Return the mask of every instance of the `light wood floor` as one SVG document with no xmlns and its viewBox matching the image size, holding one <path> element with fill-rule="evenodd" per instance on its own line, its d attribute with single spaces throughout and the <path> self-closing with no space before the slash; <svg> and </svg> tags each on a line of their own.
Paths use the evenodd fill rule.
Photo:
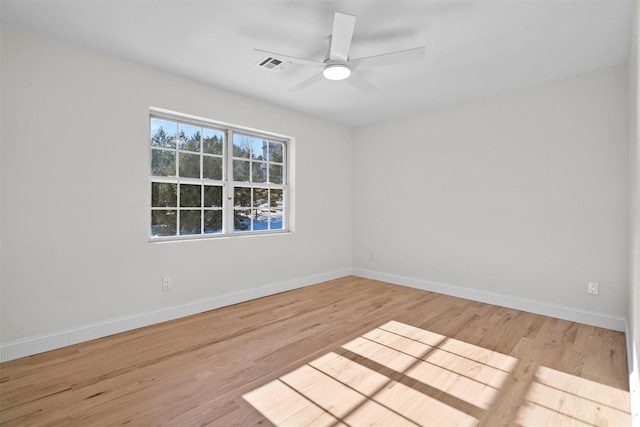
<svg viewBox="0 0 640 427">
<path fill-rule="evenodd" d="M 623 333 L 355 277 L 349 277 L 1 364 L 0 369 L 0 418 L 2 425 L 172 425 L 261 426 L 350 425 L 479 425 L 486 426 L 525 425 L 630 425 L 625 345 Z"/>
</svg>

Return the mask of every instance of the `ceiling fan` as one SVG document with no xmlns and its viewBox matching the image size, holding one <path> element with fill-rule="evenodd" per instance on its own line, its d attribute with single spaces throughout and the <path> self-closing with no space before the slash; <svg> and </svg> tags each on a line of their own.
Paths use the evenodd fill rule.
<svg viewBox="0 0 640 427">
<path fill-rule="evenodd" d="M 349 55 L 355 24 L 356 16 L 335 12 L 332 33 L 327 39 L 327 52 L 323 61 L 319 61 L 291 56 L 258 49 L 253 50 L 267 54 L 285 61 L 321 68 L 321 71 L 293 87 L 288 91 L 297 92 L 325 78 L 331 80 L 343 80 L 365 93 L 370 93 L 378 89 L 355 71 L 361 68 L 370 68 L 396 64 L 425 58 L 425 46 L 421 47 L 366 57 L 352 59 Z"/>
</svg>

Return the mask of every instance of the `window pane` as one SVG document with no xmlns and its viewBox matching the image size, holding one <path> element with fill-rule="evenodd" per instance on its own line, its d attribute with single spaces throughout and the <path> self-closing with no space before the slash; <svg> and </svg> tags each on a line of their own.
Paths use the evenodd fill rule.
<svg viewBox="0 0 640 427">
<path fill-rule="evenodd" d="M 224 136 L 224 132 L 218 131 L 219 130 L 207 129 L 205 128 L 203 131 L 203 149 L 204 153 L 222 155 L 223 153 Z"/>
<path fill-rule="evenodd" d="M 179 158 L 179 176 L 183 177 L 196 178 L 200 178 L 200 155 L 184 153 L 180 153 Z"/>
<path fill-rule="evenodd" d="M 203 178 L 207 179 L 222 180 L 222 157 L 203 156 Z"/>
<path fill-rule="evenodd" d="M 173 151 L 169 151 L 152 149 L 151 170 L 151 174 L 155 176 L 176 176 L 176 153 Z"/>
<path fill-rule="evenodd" d="M 255 231 L 268 230 L 269 220 L 269 210 L 256 210 L 252 212 L 254 217 L 253 226 L 253 230 Z"/>
<path fill-rule="evenodd" d="M 204 207 L 222 207 L 222 186 L 204 186 Z"/>
<path fill-rule="evenodd" d="M 175 142 L 177 126 L 177 123 L 172 121 L 155 118 L 151 118 L 150 133 L 151 131 L 151 145 L 153 146 L 169 148 L 175 148 Z"/>
<path fill-rule="evenodd" d="M 267 172 L 266 174 L 267 163 L 256 162 L 252 162 L 252 182 L 266 182 L 266 178 Z"/>
<path fill-rule="evenodd" d="M 281 208 L 283 207 L 283 190 L 281 189 L 271 189 L 270 192 L 270 207 Z"/>
<path fill-rule="evenodd" d="M 236 181 L 249 181 L 249 168 L 250 162 L 241 160 L 233 160 L 233 179 Z"/>
<path fill-rule="evenodd" d="M 160 236 L 172 236 L 176 235 L 176 210 L 153 210 L 151 213 L 151 237 Z"/>
<path fill-rule="evenodd" d="M 250 147 L 250 143 L 251 139 L 249 136 L 238 134 L 233 134 L 233 157 L 249 158 Z"/>
<path fill-rule="evenodd" d="M 279 230 L 283 229 L 283 210 L 271 210 L 270 213 L 271 218 L 270 225 L 270 229 L 275 230 Z"/>
<path fill-rule="evenodd" d="M 209 208 L 215 207 L 216 208 L 222 208 L 222 187 L 215 185 L 206 185 L 204 188 L 204 207 Z"/>
<path fill-rule="evenodd" d="M 253 207 L 267 207 L 268 203 L 268 189 L 264 188 L 254 188 L 253 191 Z"/>
<path fill-rule="evenodd" d="M 251 225 L 250 210 L 234 210 L 234 231 L 238 232 L 247 231 L 251 231 Z"/>
<path fill-rule="evenodd" d="M 251 207 L 251 189 L 243 187 L 234 187 L 234 205 L 237 207 Z"/>
<path fill-rule="evenodd" d="M 164 183 L 152 182 L 152 207 L 177 207 L 177 185 L 169 183 Z"/>
<path fill-rule="evenodd" d="M 222 231 L 222 210 L 206 210 L 204 214 L 204 233 L 206 234 L 217 233 Z"/>
<path fill-rule="evenodd" d="M 180 234 L 182 235 L 201 234 L 201 210 L 181 210 L 180 213 Z"/>
<path fill-rule="evenodd" d="M 283 168 L 281 165 L 271 164 L 269 166 L 269 182 L 276 184 L 282 184 L 283 182 Z"/>
<path fill-rule="evenodd" d="M 256 138 L 252 138 L 252 159 L 261 160 L 266 160 L 267 156 L 268 142 L 265 140 Z"/>
<path fill-rule="evenodd" d="M 269 142 L 269 161 L 281 163 L 283 162 L 284 143 L 273 142 Z"/>
<path fill-rule="evenodd" d="M 180 207 L 201 207 L 201 185 L 196 185 L 180 184 Z"/>
<path fill-rule="evenodd" d="M 188 125 L 181 123 L 179 125 L 179 149 L 189 151 L 200 152 L 201 134 L 201 128 L 196 126 Z"/>
</svg>

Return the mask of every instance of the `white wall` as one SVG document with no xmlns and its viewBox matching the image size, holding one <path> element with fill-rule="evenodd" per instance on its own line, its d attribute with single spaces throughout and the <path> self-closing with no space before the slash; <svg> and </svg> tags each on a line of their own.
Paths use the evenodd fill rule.
<svg viewBox="0 0 640 427">
<path fill-rule="evenodd" d="M 635 1 L 629 57 L 629 138 L 630 190 L 629 194 L 630 206 L 630 279 L 629 302 L 629 316 L 627 336 L 629 349 L 630 383 L 634 426 L 640 426 L 640 363 L 638 351 L 640 351 L 640 184 L 639 180 L 640 150 L 640 120 L 638 107 L 640 103 L 640 30 L 640 8 L 638 2 Z"/>
<path fill-rule="evenodd" d="M 6 27 L 2 28 L 1 71 L 2 111 L 1 150 L 2 253 L 0 338 L 3 343 L 161 309 L 269 285 L 348 272 L 350 265 L 350 186 L 342 184 L 351 180 L 351 129 L 168 74 Z M 150 105 L 295 137 L 295 234 L 155 244 L 148 243 L 149 202 L 148 163 L 148 115 Z M 174 291 L 161 293 L 161 277 L 172 276 Z"/>
<path fill-rule="evenodd" d="M 627 67 L 609 69 L 354 130 L 178 77 L 4 26 L 1 36 L 0 254 L 0 345 L 23 342 L 39 336 L 54 337 L 46 345 L 59 343 L 54 334 L 148 313 L 161 313 L 146 319 L 162 320 L 162 310 L 215 299 L 242 292 L 241 298 L 354 271 L 378 272 L 622 317 L 626 317 L 629 276 L 628 259 L 628 224 L 636 222 L 628 220 Z M 147 123 L 149 105 L 295 137 L 295 234 L 275 236 L 156 244 L 147 243 L 149 206 Z M 160 279 L 166 275 L 174 278 L 174 291 L 160 293 Z M 586 282 L 600 281 L 600 297 L 586 295 Z M 631 305 L 633 334 L 638 335 L 638 308 Z M 631 289 L 638 298 L 637 272 Z"/>
<path fill-rule="evenodd" d="M 430 282 L 621 317 L 627 316 L 628 246 L 627 76 L 627 68 L 619 66 L 438 110 L 354 130 L 353 202 L 353 269 Z M 593 296 L 586 293 L 588 281 L 600 281 L 600 296 Z"/>
</svg>

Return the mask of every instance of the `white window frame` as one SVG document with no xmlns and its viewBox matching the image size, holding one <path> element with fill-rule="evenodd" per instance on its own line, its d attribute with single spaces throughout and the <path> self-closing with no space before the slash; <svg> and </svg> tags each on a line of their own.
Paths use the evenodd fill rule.
<svg viewBox="0 0 640 427">
<path fill-rule="evenodd" d="M 149 111 L 147 128 L 149 132 L 147 141 L 149 182 L 148 192 L 149 196 L 148 234 L 149 242 L 160 242 L 210 239 L 290 233 L 291 215 L 289 188 L 290 155 L 291 137 L 219 122 L 203 118 L 151 107 Z M 179 161 L 180 153 L 196 154 L 191 151 L 180 150 L 178 143 L 174 149 L 151 146 L 151 122 L 154 118 L 213 129 L 224 133 L 224 140 L 222 158 L 222 180 L 212 180 L 203 178 L 203 158 L 207 156 L 201 141 L 200 147 L 200 178 L 179 177 Z M 250 181 L 235 181 L 233 175 L 233 166 L 234 154 L 234 133 L 283 144 L 282 177 L 282 184 L 267 182 L 251 182 L 251 165 L 262 161 L 250 159 Z M 247 210 L 235 205 L 234 194 L 236 188 L 282 189 L 283 206 L 271 209 L 269 200 L 266 210 L 282 211 L 282 229 L 239 231 L 235 230 L 234 215 L 237 210 Z M 193 184 L 201 186 L 201 234 L 180 234 L 180 211 L 190 209 L 180 206 L 180 184 Z M 208 208 L 204 207 L 204 187 L 208 184 L 222 187 L 222 231 L 204 234 L 204 211 Z M 152 211 L 157 210 L 168 210 L 176 210 L 176 234 L 168 236 L 152 236 Z M 153 176 L 152 171 L 152 152 L 159 149 L 176 152 L 176 176 Z M 153 207 L 152 188 L 154 182 L 177 184 L 176 207 Z M 249 209 L 256 210 L 252 198 Z M 274 163 L 269 160 L 264 160 L 267 167 Z M 281 165 L 275 161 L 276 166 Z"/>
</svg>

